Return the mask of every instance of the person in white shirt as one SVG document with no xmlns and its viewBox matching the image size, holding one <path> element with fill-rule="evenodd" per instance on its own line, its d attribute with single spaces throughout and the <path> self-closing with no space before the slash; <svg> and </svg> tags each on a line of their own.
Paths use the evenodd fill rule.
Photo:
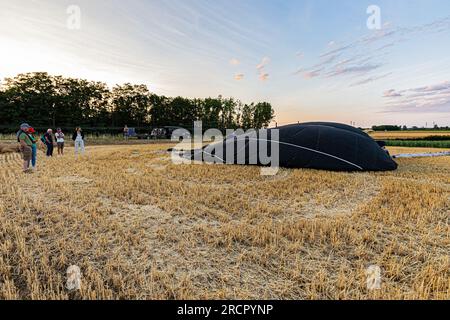
<svg viewBox="0 0 450 320">
<path fill-rule="evenodd" d="M 79 126 L 74 133 L 72 137 L 72 139 L 75 143 L 75 153 L 76 155 L 80 153 L 83 154 L 84 154 L 85 149 L 84 140 L 85 137 L 83 132 Z"/>
<path fill-rule="evenodd" d="M 58 155 L 64 156 L 64 146 L 65 142 L 64 138 L 65 136 L 61 129 L 62 128 L 58 128 L 56 133 L 55 134 L 57 145 Z"/>
</svg>

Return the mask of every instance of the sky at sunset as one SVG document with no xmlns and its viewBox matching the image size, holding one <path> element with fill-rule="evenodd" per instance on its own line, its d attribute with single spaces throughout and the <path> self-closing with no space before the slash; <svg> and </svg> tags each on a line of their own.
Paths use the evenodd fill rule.
<svg viewBox="0 0 450 320">
<path fill-rule="evenodd" d="M 381 1 L 329 0 L 127 0 L 57 0 L 0 0 L 0 79 L 26 72 L 45 71 L 54 74 L 104 81 L 110 85 L 127 82 L 146 84 L 152 92 L 169 96 L 204 97 L 220 95 L 237 98 L 244 102 L 268 101 L 274 106 L 279 124 L 317 120 L 351 123 L 364 127 L 376 124 L 437 125 L 450 125 L 450 0 L 385 0 Z M 367 7 L 375 5 L 381 9 L 381 29 L 369 29 Z M 73 4 L 80 9 L 79 29 L 67 27 L 75 12 L 68 9 Z"/>
</svg>

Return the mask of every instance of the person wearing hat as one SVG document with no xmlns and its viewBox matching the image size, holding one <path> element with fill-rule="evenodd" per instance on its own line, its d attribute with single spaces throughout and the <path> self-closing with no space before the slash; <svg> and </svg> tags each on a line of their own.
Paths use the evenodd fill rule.
<svg viewBox="0 0 450 320">
<path fill-rule="evenodd" d="M 33 143 L 28 133 L 29 129 L 31 128 L 27 123 L 23 123 L 20 127 L 20 129 L 18 133 L 17 132 L 18 141 L 20 144 L 20 150 L 22 154 L 23 158 L 23 172 L 25 173 L 29 173 L 30 171 L 30 162 L 32 159 L 32 147 Z"/>
</svg>

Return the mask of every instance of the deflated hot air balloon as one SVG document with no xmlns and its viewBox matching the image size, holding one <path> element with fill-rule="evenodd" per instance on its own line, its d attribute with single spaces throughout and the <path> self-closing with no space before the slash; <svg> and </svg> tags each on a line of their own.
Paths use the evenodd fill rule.
<svg viewBox="0 0 450 320">
<path fill-rule="evenodd" d="M 288 168 L 305 168 L 335 171 L 385 171 L 396 170 L 398 165 L 383 147 L 363 131 L 347 125 L 335 123 L 316 122 L 290 125 L 274 129 L 267 129 L 233 135 L 220 142 L 211 144 L 201 149 L 191 151 L 188 156 L 192 159 L 208 162 L 245 165 L 276 166 Z"/>
</svg>

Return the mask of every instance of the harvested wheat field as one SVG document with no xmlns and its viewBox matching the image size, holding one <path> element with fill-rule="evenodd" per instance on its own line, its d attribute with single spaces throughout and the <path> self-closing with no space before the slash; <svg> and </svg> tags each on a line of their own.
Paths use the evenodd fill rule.
<svg viewBox="0 0 450 320">
<path fill-rule="evenodd" d="M 446 137 L 450 139 L 450 131 L 376 131 L 369 134 L 375 139 L 425 139 L 431 137 Z"/>
<path fill-rule="evenodd" d="M 401 159 L 399 171 L 384 173 L 336 173 L 306 170 L 281 170 L 277 176 L 263 177 L 257 167 L 213 165 L 174 165 L 165 151 L 168 145 L 91 147 L 86 157 L 77 162 L 69 149 L 65 158 L 43 159 L 41 154 L 39 171 L 32 175 L 22 175 L 20 154 L 0 154 L 0 299 L 360 299 L 450 299 L 449 239 L 450 187 L 450 158 Z M 82 272 L 81 291 L 68 291 L 66 287 L 66 269 L 72 265 L 78 266 Z M 382 269 L 382 285 L 380 290 L 367 290 L 366 271 L 371 264 Z M 393 153 L 424 151 L 396 148 Z"/>
</svg>

